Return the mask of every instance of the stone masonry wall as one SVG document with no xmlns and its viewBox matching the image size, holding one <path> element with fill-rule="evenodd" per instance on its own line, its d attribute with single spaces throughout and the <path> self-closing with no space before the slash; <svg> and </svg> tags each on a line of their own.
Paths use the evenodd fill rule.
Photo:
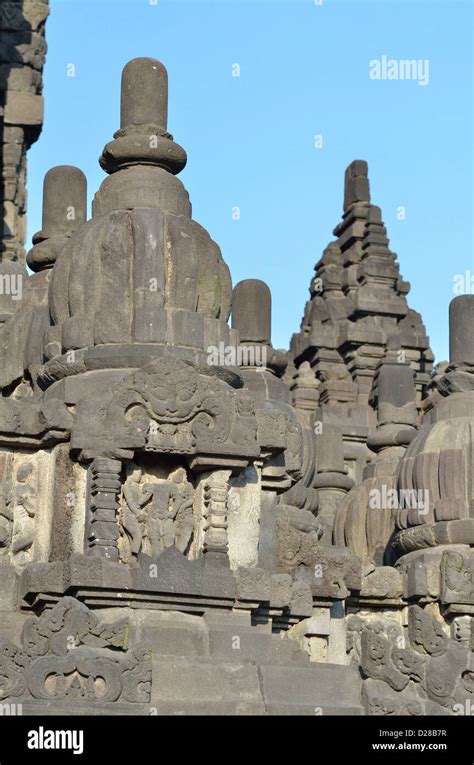
<svg viewBox="0 0 474 765">
<path fill-rule="evenodd" d="M 46 54 L 45 25 L 49 11 L 48 0 L 2 0 L 0 7 L 0 147 L 1 151 L 0 176 L 0 192 L 2 208 L 2 232 L 0 246 L 0 261 L 24 261 L 27 198 L 26 189 L 26 152 L 39 137 L 43 121 L 42 72 Z"/>
</svg>

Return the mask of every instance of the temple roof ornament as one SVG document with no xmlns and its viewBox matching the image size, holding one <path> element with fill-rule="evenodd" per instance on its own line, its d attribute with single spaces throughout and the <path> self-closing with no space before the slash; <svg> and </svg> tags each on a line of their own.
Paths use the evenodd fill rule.
<svg viewBox="0 0 474 765">
<path fill-rule="evenodd" d="M 474 295 L 462 295 L 452 300 L 449 311 L 450 329 L 450 363 L 437 383 L 440 396 L 425 418 L 419 433 L 411 443 L 401 463 L 398 478 L 400 490 L 413 492 L 416 496 L 425 491 L 429 502 L 423 510 L 415 506 L 398 514 L 397 523 L 400 530 L 395 541 L 395 545 L 399 553 L 458 542 L 474 544 L 473 491 L 472 463 L 474 422 L 474 361 L 472 327 L 474 316 Z"/>
<path fill-rule="evenodd" d="M 173 141 L 173 136 L 167 131 L 168 111 L 168 74 L 162 63 L 153 58 L 136 58 L 126 65 L 122 74 L 121 101 L 121 126 L 114 136 L 114 140 L 107 144 L 99 161 L 101 166 L 106 172 L 111 174 L 119 170 L 136 164 L 160 167 L 173 174 L 178 174 L 185 167 L 187 160 L 186 153 L 183 148 Z"/>
<path fill-rule="evenodd" d="M 44 176 L 43 190 L 42 229 L 33 236 L 33 248 L 27 253 L 27 263 L 30 269 L 36 272 L 53 265 L 59 252 L 67 240 L 79 226 L 87 220 L 87 181 L 83 172 L 78 168 L 71 166 L 58 166 L 50 169 Z"/>
<path fill-rule="evenodd" d="M 121 127 L 102 155 L 101 164 L 110 174 L 103 182 L 94 199 L 93 216 L 64 246 L 54 269 L 49 296 L 52 323 L 47 333 L 44 349 L 47 361 L 41 374 L 43 387 L 81 370 L 116 367 L 137 367 L 147 362 L 152 347 L 181 346 L 185 357 L 206 364 L 206 348 L 223 341 L 226 346 L 236 345 L 236 336 L 227 325 L 231 299 L 231 278 L 219 248 L 204 228 L 192 219 L 188 193 L 175 175 L 185 166 L 186 154 L 167 131 L 167 107 L 168 89 L 166 68 L 155 59 L 139 58 L 126 65 L 122 78 Z M 74 364 L 68 363 L 65 354 L 77 351 Z M 87 360 L 92 352 L 95 360 Z"/>
<path fill-rule="evenodd" d="M 306 306 L 300 331 L 292 336 L 291 353 L 296 365 L 309 360 L 318 380 L 334 364 L 344 365 L 357 386 L 358 403 L 367 405 L 374 373 L 383 355 L 388 338 L 394 334 L 399 335 L 401 345 L 414 369 L 418 408 L 420 405 L 424 386 L 428 383 L 433 359 L 425 329 L 419 315 L 408 307 L 406 297 L 411 287 L 400 275 L 396 254 L 391 251 L 380 208 L 371 202 L 367 162 L 355 159 L 345 171 L 343 219 L 334 229 L 335 241 L 330 242 L 316 266 L 310 289 L 310 299 Z"/>
</svg>

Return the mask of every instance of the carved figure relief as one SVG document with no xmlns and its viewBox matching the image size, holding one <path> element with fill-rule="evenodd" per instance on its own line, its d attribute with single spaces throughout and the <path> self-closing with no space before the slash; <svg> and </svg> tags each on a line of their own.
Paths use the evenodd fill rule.
<svg viewBox="0 0 474 765">
<path fill-rule="evenodd" d="M 36 483 L 37 476 L 36 467 L 31 460 L 20 465 L 16 474 L 16 480 L 13 491 L 12 506 L 13 517 L 12 536 L 12 554 L 14 562 L 21 567 L 27 564 L 32 558 L 33 546 L 35 534 L 35 523 L 37 494 Z"/>
<path fill-rule="evenodd" d="M 9 484 L 7 481 L 0 481 L 0 559 L 8 555 L 11 542 L 13 514 L 11 504 L 11 494 Z"/>
<path fill-rule="evenodd" d="M 194 489 L 188 480 L 186 470 L 182 467 L 177 468 L 165 479 L 158 477 L 151 472 L 151 468 L 143 468 L 132 462 L 128 469 L 128 476 L 123 486 L 120 519 L 122 535 L 119 544 L 120 556 L 123 562 L 132 562 L 141 552 L 155 558 L 167 548 L 175 545 L 182 554 L 188 554 L 193 537 L 194 526 L 193 515 Z"/>
<path fill-rule="evenodd" d="M 442 581 L 442 587 L 441 596 L 443 601 L 447 603 L 455 602 L 464 603 L 474 603 L 474 572 L 473 559 L 472 555 L 465 556 L 458 552 L 453 550 L 443 552 L 441 567 Z"/>
<path fill-rule="evenodd" d="M 311 514 L 307 513 L 309 521 L 306 524 L 300 523 L 292 517 L 288 520 L 279 519 L 277 526 L 278 552 L 279 565 L 282 570 L 292 569 L 300 565 L 313 565 L 318 560 L 319 548 L 319 541 L 322 535 L 322 531 L 319 525 Z M 300 516 L 301 514 L 307 511 L 300 511 Z"/>
</svg>

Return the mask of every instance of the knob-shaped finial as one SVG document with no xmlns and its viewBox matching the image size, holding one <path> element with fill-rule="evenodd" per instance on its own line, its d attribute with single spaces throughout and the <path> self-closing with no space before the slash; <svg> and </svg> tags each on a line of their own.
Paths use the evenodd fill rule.
<svg viewBox="0 0 474 765">
<path fill-rule="evenodd" d="M 370 192 L 368 174 L 368 166 L 366 161 L 362 160 L 354 160 L 347 168 L 345 172 L 344 199 L 344 212 L 348 211 L 352 204 L 356 202 L 370 202 Z"/>
<path fill-rule="evenodd" d="M 166 133 L 167 128 L 168 106 L 168 77 L 166 69 L 161 62 L 152 58 L 142 57 L 131 60 L 124 68 L 122 73 L 121 96 L 121 128 L 124 129 L 132 125 L 156 125 Z"/>
<path fill-rule="evenodd" d="M 239 282 L 233 290 L 232 305 L 232 327 L 239 331 L 241 343 L 271 343 L 271 292 L 266 283 L 260 280 L 249 279 Z"/>
<path fill-rule="evenodd" d="M 166 69 L 162 63 L 152 58 L 143 57 L 131 60 L 123 69 L 121 87 L 121 127 L 114 135 L 114 140 L 106 145 L 99 161 L 102 168 L 109 174 L 136 166 L 161 168 L 173 174 L 177 174 L 185 167 L 187 159 L 185 150 L 175 142 L 172 135 L 167 131 L 168 109 L 168 77 Z M 119 196 L 126 207 L 137 199 L 134 191 L 127 182 L 128 191 L 121 190 Z M 105 204 L 100 191 L 94 203 L 94 213 L 108 207 L 110 200 Z M 111 184 L 102 184 L 101 191 L 111 188 Z M 116 190 L 112 196 L 117 200 Z"/>
<path fill-rule="evenodd" d="M 58 252 L 64 244 L 66 238 L 70 237 L 75 230 L 87 220 L 87 180 L 85 175 L 78 167 L 64 165 L 51 168 L 44 177 L 43 191 L 42 229 L 33 236 L 33 242 L 34 246 L 27 255 L 27 263 L 32 270 L 37 271 L 54 263 Z"/>
<path fill-rule="evenodd" d="M 78 167 L 64 165 L 51 168 L 44 177 L 43 190 L 42 230 L 34 236 L 34 241 L 61 235 L 68 235 L 87 219 L 87 180 L 85 175 Z"/>
<path fill-rule="evenodd" d="M 474 295 L 467 294 L 458 296 L 451 301 L 449 308 L 450 350 L 450 363 L 457 366 L 474 366 Z"/>
</svg>

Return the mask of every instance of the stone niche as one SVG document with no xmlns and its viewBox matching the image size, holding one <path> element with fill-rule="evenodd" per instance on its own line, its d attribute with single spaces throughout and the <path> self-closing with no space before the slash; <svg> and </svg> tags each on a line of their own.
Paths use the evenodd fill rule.
<svg viewBox="0 0 474 765">
<path fill-rule="evenodd" d="M 27 453 L 4 449 L 0 453 L 0 553 L 3 563 L 11 564 L 19 574 L 29 562 L 46 562 L 65 558 L 74 552 L 83 552 L 86 485 L 87 472 L 82 466 L 70 460 L 66 445 L 58 445 L 51 449 Z"/>
</svg>

